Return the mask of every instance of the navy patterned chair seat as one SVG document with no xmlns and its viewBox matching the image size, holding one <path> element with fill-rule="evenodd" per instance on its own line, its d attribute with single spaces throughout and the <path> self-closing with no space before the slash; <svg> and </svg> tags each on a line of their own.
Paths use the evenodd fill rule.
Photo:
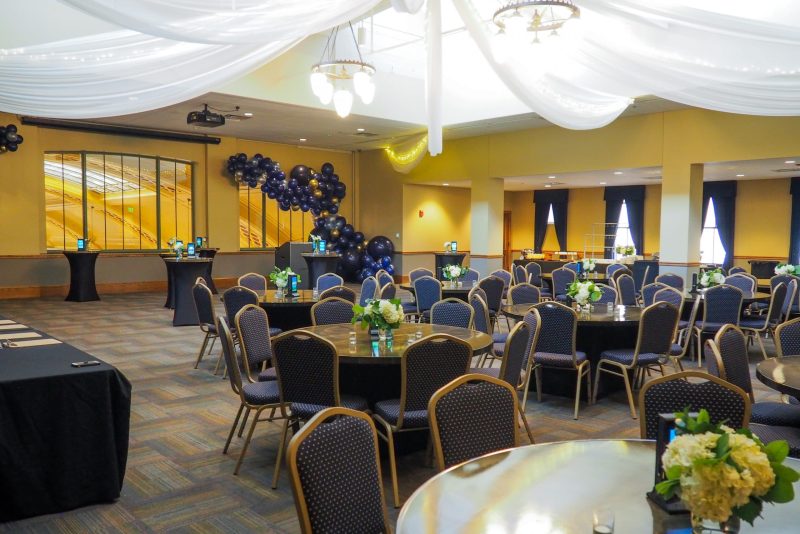
<svg viewBox="0 0 800 534">
<path fill-rule="evenodd" d="M 374 413 L 393 425 L 397 424 L 400 410 L 400 399 L 389 399 L 391 400 L 380 401 L 375 404 L 374 409 Z M 428 418 L 428 414 L 427 410 L 405 410 L 403 420 L 403 428 L 425 428 L 429 426 Z"/>
<path fill-rule="evenodd" d="M 746 328 L 761 329 L 766 326 L 767 316 L 747 316 L 746 320 L 744 318 L 740 320 L 739 325 L 742 328 Z"/>
<path fill-rule="evenodd" d="M 271 327 L 270 326 L 269 331 L 271 337 L 276 336 L 282 333 L 284 331 L 280 328 L 275 327 Z"/>
<path fill-rule="evenodd" d="M 402 306 L 404 314 L 416 314 L 417 312 L 417 306 L 415 302 L 402 302 Z"/>
<path fill-rule="evenodd" d="M 621 349 L 617 350 L 611 350 L 603 351 L 600 358 L 627 365 L 632 363 L 635 352 L 635 349 Z M 656 365 L 664 359 L 660 355 L 651 353 L 640 353 L 638 357 L 638 362 L 643 365 Z M 679 349 L 678 355 L 682 349 L 680 349 L 680 345 L 676 345 Z M 671 349 L 674 350 L 675 346 Z"/>
<path fill-rule="evenodd" d="M 678 329 L 681 330 L 688 328 L 690 325 L 690 321 L 686 320 L 679 320 L 678 325 Z"/>
<path fill-rule="evenodd" d="M 800 428 L 800 408 L 796 405 L 779 402 L 757 402 L 752 405 L 751 418 L 751 423 L 756 423 L 774 426 L 787 426 Z"/>
<path fill-rule="evenodd" d="M 277 376 L 276 371 L 274 367 L 269 367 L 259 373 L 257 378 L 259 382 L 272 381 L 276 380 Z"/>
<path fill-rule="evenodd" d="M 795 458 L 800 458 L 800 428 L 781 426 L 773 426 L 758 424 L 751 424 L 748 428 L 766 444 L 775 441 L 784 440 L 788 442 L 789 446 L 789 456 Z"/>
<path fill-rule="evenodd" d="M 293 402 L 290 406 L 292 416 L 301 419 L 309 419 L 318 413 L 330 407 L 328 406 L 298 402 Z M 353 395 L 344 394 L 340 394 L 340 406 L 359 411 L 368 411 L 368 403 L 364 398 Z"/>
<path fill-rule="evenodd" d="M 278 383 L 274 380 L 266 381 L 252 383 L 244 383 L 242 389 L 245 399 L 248 403 L 255 404 L 275 404 L 280 402 L 280 395 Z"/>
<path fill-rule="evenodd" d="M 501 332 L 503 333 L 494 333 L 492 334 L 492 338 L 494 343 L 505 343 L 509 334 L 506 332 Z"/>
<path fill-rule="evenodd" d="M 695 326 L 704 333 L 715 332 L 719 331 L 724 325 L 729 323 L 712 322 L 698 321 Z"/>
<path fill-rule="evenodd" d="M 674 343 L 673 343 L 670 348 L 669 355 L 676 356 L 681 355 L 683 352 L 683 348 L 680 344 Z"/>
<path fill-rule="evenodd" d="M 534 363 L 547 367 L 557 367 L 572 368 L 574 367 L 572 354 L 563 354 L 544 352 L 536 352 L 534 355 Z M 580 351 L 576 351 L 576 363 L 579 364 L 587 359 L 586 353 Z"/>
</svg>

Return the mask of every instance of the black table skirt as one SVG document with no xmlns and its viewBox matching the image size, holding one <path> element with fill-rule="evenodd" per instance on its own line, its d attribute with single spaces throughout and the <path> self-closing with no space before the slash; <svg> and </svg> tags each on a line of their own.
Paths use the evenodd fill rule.
<svg viewBox="0 0 800 534">
<path fill-rule="evenodd" d="M 70 269 L 70 286 L 68 295 L 65 300 L 77 302 L 96 301 L 100 299 L 96 289 L 95 274 L 95 266 L 99 253 L 95 252 L 71 251 L 63 251 L 69 263 Z"/>
<path fill-rule="evenodd" d="M 173 319 L 173 326 L 181 326 L 198 325 L 199 321 L 192 291 L 194 285 L 197 278 L 203 276 L 208 272 L 211 261 L 200 261 L 183 260 L 175 262 L 166 262 L 168 266 L 172 263 L 172 276 L 171 293 L 173 297 L 174 310 Z"/>
<path fill-rule="evenodd" d="M 91 504 L 112 502 L 119 497 L 127 463 L 131 393 L 131 385 L 117 369 L 105 363 L 95 367 L 72 368 L 70 362 L 96 359 L 67 344 L 56 345 L 0 350 L 0 487 L 0 521 L 8 521 L 33 516 L 60 512 Z"/>
<path fill-rule="evenodd" d="M 317 279 L 324 274 L 329 273 L 335 273 L 341 257 L 339 254 L 318 254 L 302 253 L 301 255 L 304 259 L 308 268 L 308 276 L 305 284 L 307 289 L 313 289 L 316 285 Z"/>
</svg>

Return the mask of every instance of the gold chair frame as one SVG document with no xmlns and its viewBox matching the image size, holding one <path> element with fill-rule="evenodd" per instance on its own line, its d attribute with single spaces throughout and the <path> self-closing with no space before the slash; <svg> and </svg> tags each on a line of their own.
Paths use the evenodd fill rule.
<svg viewBox="0 0 800 534">
<path fill-rule="evenodd" d="M 315 314 L 317 307 L 324 303 L 327 303 L 339 301 L 348 304 L 352 309 L 353 303 L 346 299 L 339 297 L 328 297 L 320 300 L 311 306 L 310 311 L 312 326 L 318 326 L 316 316 Z M 341 324 L 347 324 L 346 322 Z"/>
</svg>

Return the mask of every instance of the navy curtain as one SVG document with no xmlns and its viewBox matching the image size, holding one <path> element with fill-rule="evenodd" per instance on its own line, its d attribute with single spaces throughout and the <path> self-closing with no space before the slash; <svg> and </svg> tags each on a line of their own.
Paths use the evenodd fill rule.
<svg viewBox="0 0 800 534">
<path fill-rule="evenodd" d="M 556 234 L 561 250 L 567 251 L 567 222 L 568 190 L 563 190 L 541 191 L 534 191 L 535 214 L 534 243 L 535 252 L 541 253 L 546 234 L 547 226 L 547 217 L 549 213 L 550 205 L 553 209 L 554 223 Z"/>
<path fill-rule="evenodd" d="M 634 246 L 638 254 L 644 254 L 644 208 L 645 186 L 639 186 L 605 187 L 604 199 L 606 203 L 606 223 L 614 226 L 605 226 L 610 234 L 616 234 L 616 225 L 619 219 L 623 200 L 627 206 L 629 226 Z M 606 244 L 608 257 L 613 258 L 613 249 L 614 237 L 606 237 Z"/>
<path fill-rule="evenodd" d="M 716 218 L 716 223 L 722 245 L 726 254 L 723 268 L 727 270 L 733 265 L 734 257 L 735 213 L 737 181 L 722 181 L 720 182 L 705 182 L 703 188 L 702 224 L 704 225 L 709 199 L 713 201 Z"/>
<path fill-rule="evenodd" d="M 792 208 L 790 234 L 790 244 L 789 249 L 788 262 L 794 264 L 800 263 L 800 177 L 793 177 L 790 190 L 792 197 Z"/>
</svg>

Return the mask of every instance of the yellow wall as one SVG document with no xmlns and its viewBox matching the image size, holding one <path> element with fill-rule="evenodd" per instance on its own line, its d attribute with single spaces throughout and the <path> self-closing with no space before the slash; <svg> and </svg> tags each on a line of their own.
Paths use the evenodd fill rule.
<svg viewBox="0 0 800 534">
<path fill-rule="evenodd" d="M 404 185 L 402 198 L 403 220 L 403 251 L 443 251 L 443 243 L 457 240 L 459 250 L 470 251 L 470 190 L 464 188 L 410 185 Z M 423 212 L 423 217 L 419 217 L 419 211 Z"/>
<path fill-rule="evenodd" d="M 791 209 L 790 178 L 780 179 L 739 181 L 737 187 L 735 242 L 734 241 L 735 256 L 743 261 L 737 262 L 746 266 L 745 258 L 767 258 L 786 259 L 789 247 Z"/>
<path fill-rule="evenodd" d="M 193 200 L 195 211 L 194 227 L 196 235 L 208 235 L 210 244 L 225 251 L 239 251 L 239 203 L 237 187 L 227 174 L 225 164 L 229 156 L 238 152 L 244 152 L 251 156 L 257 152 L 277 160 L 287 172 L 295 165 L 304 164 L 317 169 L 326 161 L 333 163 L 337 173 L 349 190 L 339 213 L 350 222 L 355 212 L 354 206 L 356 194 L 352 153 L 277 144 L 224 137 L 219 145 L 210 145 L 122 136 L 117 136 L 22 126 L 18 117 L 0 112 L 0 124 L 16 123 L 25 140 L 17 152 L 0 155 L 0 255 L 36 255 L 46 252 L 44 204 L 43 153 L 49 151 L 91 151 L 151 155 L 192 161 L 195 165 Z M 291 214 L 294 226 L 303 229 L 300 212 Z M 293 238 L 301 238 L 296 231 Z M 307 220 L 305 230 L 310 230 Z"/>
</svg>

